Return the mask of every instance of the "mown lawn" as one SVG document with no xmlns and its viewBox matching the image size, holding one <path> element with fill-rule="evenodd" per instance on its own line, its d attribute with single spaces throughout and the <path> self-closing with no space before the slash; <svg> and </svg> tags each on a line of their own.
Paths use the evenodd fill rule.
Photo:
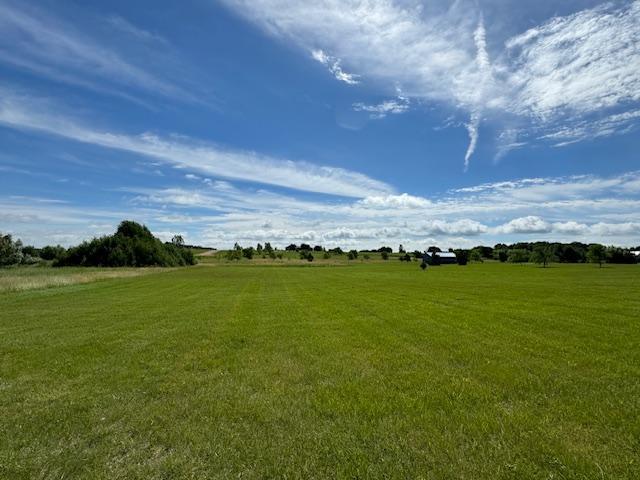
<svg viewBox="0 0 640 480">
<path fill-rule="evenodd" d="M 344 266 L 202 266 L 32 291 L 0 293 L 0 478 L 384 478 L 640 478 L 640 266 L 556 266 L 549 268 L 496 264 L 438 267 L 423 272 L 414 264 L 395 262 Z"/>
</svg>

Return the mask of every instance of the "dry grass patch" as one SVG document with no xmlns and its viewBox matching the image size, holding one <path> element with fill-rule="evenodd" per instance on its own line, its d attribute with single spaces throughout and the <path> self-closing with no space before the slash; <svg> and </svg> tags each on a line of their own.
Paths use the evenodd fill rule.
<svg viewBox="0 0 640 480">
<path fill-rule="evenodd" d="M 154 268 L 56 268 L 34 267 L 23 267 L 0 270 L 0 292 L 14 292 L 71 285 L 121 277 L 133 277 L 161 271 L 167 271 L 172 269 Z"/>
</svg>

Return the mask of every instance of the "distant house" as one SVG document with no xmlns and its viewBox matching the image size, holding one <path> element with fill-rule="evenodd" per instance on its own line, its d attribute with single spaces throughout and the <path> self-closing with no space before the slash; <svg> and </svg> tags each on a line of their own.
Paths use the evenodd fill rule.
<svg viewBox="0 0 640 480">
<path fill-rule="evenodd" d="M 423 256 L 423 261 L 430 265 L 455 264 L 457 263 L 457 259 L 455 253 L 451 252 L 425 252 Z"/>
</svg>

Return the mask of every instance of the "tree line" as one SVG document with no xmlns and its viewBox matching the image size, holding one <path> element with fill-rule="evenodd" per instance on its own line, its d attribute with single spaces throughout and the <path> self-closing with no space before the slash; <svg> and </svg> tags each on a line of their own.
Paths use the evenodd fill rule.
<svg viewBox="0 0 640 480">
<path fill-rule="evenodd" d="M 0 235 L 0 266 L 27 264 L 35 264 L 45 261 L 50 261 L 54 267 L 72 266 L 119 267 L 136 267 L 157 266 L 166 267 L 192 265 L 197 262 L 191 249 L 185 246 L 181 236 L 175 236 L 172 242 L 163 242 L 154 236 L 146 226 L 132 221 L 122 221 L 114 234 L 96 238 L 67 249 L 61 246 L 47 246 L 39 249 L 31 246 L 24 246 L 20 240 L 13 240 L 12 235 Z"/>
</svg>

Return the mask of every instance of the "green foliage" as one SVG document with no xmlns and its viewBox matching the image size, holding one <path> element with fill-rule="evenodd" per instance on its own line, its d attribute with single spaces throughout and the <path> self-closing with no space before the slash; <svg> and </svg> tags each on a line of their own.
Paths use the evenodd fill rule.
<svg viewBox="0 0 640 480">
<path fill-rule="evenodd" d="M 508 260 L 508 250 L 505 248 L 501 248 L 499 249 L 494 249 L 494 259 L 504 263 Z"/>
<path fill-rule="evenodd" d="M 323 255 L 323 257 L 326 261 L 326 259 L 330 259 L 331 258 L 331 254 L 329 252 L 325 251 Z"/>
<path fill-rule="evenodd" d="M 468 259 L 472 261 L 479 262 L 483 262 L 483 259 L 480 251 L 474 248 L 475 249 L 470 250 Z"/>
<path fill-rule="evenodd" d="M 39 255 L 41 259 L 48 260 L 57 260 L 61 259 L 64 255 L 66 250 L 63 246 L 58 245 L 56 246 L 46 246 L 39 250 Z"/>
<path fill-rule="evenodd" d="M 455 250 L 456 258 L 458 265 L 464 266 L 468 264 L 469 258 L 469 252 L 468 250 L 458 249 L 460 250 Z"/>
<path fill-rule="evenodd" d="M 612 246 L 607 248 L 607 262 L 613 264 L 635 264 L 637 261 L 636 257 L 630 251 L 630 250 Z"/>
<path fill-rule="evenodd" d="M 0 234 L 0 266 L 6 266 L 17 265 L 23 262 L 24 256 L 22 249 L 22 242 L 19 240 L 14 241 L 9 233 L 4 235 Z"/>
<path fill-rule="evenodd" d="M 358 251 L 353 249 L 349 251 L 347 256 L 348 260 L 354 260 L 358 258 Z"/>
<path fill-rule="evenodd" d="M 171 243 L 179 247 L 183 247 L 185 243 L 182 235 L 174 235 L 171 240 Z"/>
<path fill-rule="evenodd" d="M 545 269 L 550 262 L 557 260 L 553 246 L 548 244 L 540 244 L 535 247 L 529 258 L 531 262 L 543 265 Z"/>
<path fill-rule="evenodd" d="M 252 259 L 255 251 L 253 247 L 242 248 L 242 256 L 245 258 L 250 259 L 248 260 Z"/>
<path fill-rule="evenodd" d="M 314 257 L 310 250 L 305 249 L 300 251 L 299 253 L 300 259 L 309 261 L 310 262 L 314 261 Z"/>
<path fill-rule="evenodd" d="M 511 263 L 527 263 L 529 260 L 530 254 L 528 250 L 520 248 L 509 249 L 508 260 Z"/>
<path fill-rule="evenodd" d="M 605 262 L 607 254 L 606 249 L 603 245 L 597 244 L 592 244 L 588 246 L 587 257 L 588 262 L 593 263 L 597 263 L 601 267 L 604 262 Z"/>
<path fill-rule="evenodd" d="M 384 260 L 388 260 L 389 258 L 389 253 L 387 251 L 383 250 L 382 252 L 381 250 L 381 258 Z"/>
<path fill-rule="evenodd" d="M 190 249 L 180 247 L 172 243 L 165 244 L 153 236 L 146 226 L 130 221 L 122 221 L 114 235 L 97 238 L 68 249 L 53 265 L 58 266 L 94 266 L 113 267 L 174 266 L 192 265 L 196 263 L 195 257 Z"/>
</svg>

